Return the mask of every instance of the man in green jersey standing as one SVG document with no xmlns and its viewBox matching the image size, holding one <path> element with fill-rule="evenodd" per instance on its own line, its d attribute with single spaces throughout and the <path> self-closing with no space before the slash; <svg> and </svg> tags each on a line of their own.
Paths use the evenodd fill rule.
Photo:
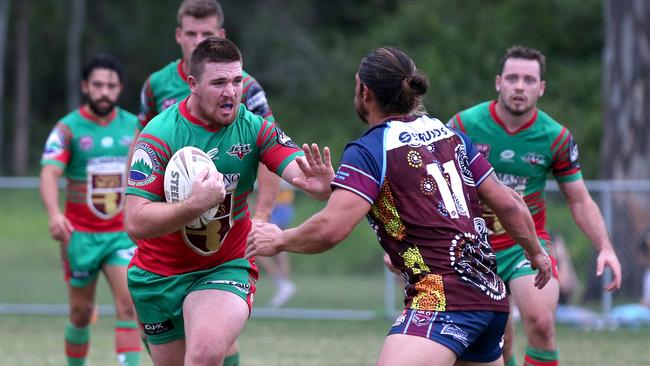
<svg viewBox="0 0 650 366">
<path fill-rule="evenodd" d="M 245 259 L 246 240 L 252 227 L 246 198 L 252 192 L 259 164 L 263 163 L 267 168 L 317 199 L 325 200 L 331 192 L 330 184 L 334 176 L 329 150 L 325 147 L 322 159 L 317 145 L 303 147 L 302 151 L 274 124 L 249 111 L 240 102 L 243 89 L 242 55 L 233 43 L 224 38 L 212 37 L 200 43 L 192 53 L 188 83 L 192 94 L 154 118 L 142 131 L 135 145 L 126 196 L 125 223 L 128 233 L 138 240 L 138 247 L 128 271 L 128 285 L 155 365 L 221 365 L 250 315 L 258 276 L 254 259 Z M 186 146 L 194 146 L 206 152 L 215 163 L 218 173 L 210 174 L 207 169 L 197 175 L 192 183 L 191 195 L 184 201 L 174 203 L 166 202 L 163 182 L 167 165 L 175 152 Z M 198 227 L 188 223 L 211 208 L 218 208 L 210 221 Z"/>
<path fill-rule="evenodd" d="M 496 77 L 495 85 L 498 96 L 497 100 L 485 102 L 456 114 L 449 122 L 450 126 L 468 134 L 477 147 L 489 160 L 501 181 L 522 195 L 534 219 L 538 237 L 549 254 L 553 254 L 550 239 L 545 226 L 546 212 L 544 200 L 544 191 L 547 175 L 552 173 L 566 199 L 576 223 L 590 240 L 595 249 L 599 252 L 597 260 L 597 275 L 601 276 L 606 266 L 612 269 L 612 280 L 604 287 L 609 291 L 619 289 L 621 280 L 621 267 L 607 233 L 601 213 L 586 188 L 578 162 L 578 148 L 569 131 L 537 107 L 537 101 L 544 94 L 546 83 L 544 79 L 545 56 L 536 49 L 516 46 L 508 49 L 500 64 L 500 72 Z M 498 274 L 509 286 L 512 297 L 521 314 L 528 340 L 524 365 L 559 365 L 559 360 L 555 335 L 555 311 L 558 303 L 559 289 L 556 266 L 554 278 L 543 289 L 532 287 L 535 272 L 531 268 L 522 248 L 508 235 L 492 212 L 487 209 L 484 214 L 490 231 L 490 242 L 497 256 Z M 516 361 L 512 355 L 512 342 L 514 329 L 511 324 L 506 335 L 504 358 L 507 366 L 514 365 Z"/>
<path fill-rule="evenodd" d="M 133 306 L 126 283 L 126 269 L 136 247 L 124 230 L 123 214 L 126 162 L 137 121 L 136 116 L 116 106 L 117 101 L 123 86 L 123 75 L 121 66 L 116 59 L 107 55 L 97 55 L 83 69 L 81 87 L 87 102 L 61 119 L 56 125 L 47 140 L 41 162 L 40 193 L 49 218 L 49 230 L 52 238 L 60 242 L 64 274 L 68 287 L 70 309 L 69 322 L 65 331 L 65 351 L 69 366 L 84 366 L 89 346 L 89 326 L 95 305 L 95 293 L 98 272 L 104 271 L 114 297 L 117 320 L 115 326 L 115 345 L 120 365 L 139 366 L 140 354 L 140 340 Z M 62 175 L 67 178 L 65 209 L 63 214 L 59 207 L 59 179 Z"/>
</svg>

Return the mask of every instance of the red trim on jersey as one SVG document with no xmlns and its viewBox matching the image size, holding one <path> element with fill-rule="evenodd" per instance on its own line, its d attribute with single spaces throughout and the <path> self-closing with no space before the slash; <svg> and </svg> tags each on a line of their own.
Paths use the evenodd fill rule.
<svg viewBox="0 0 650 366">
<path fill-rule="evenodd" d="M 558 135 L 554 141 L 551 146 L 551 150 L 554 150 L 556 146 L 560 141 L 563 137 L 565 133 L 567 130 L 564 126 L 561 131 Z"/>
<path fill-rule="evenodd" d="M 188 80 L 187 74 L 184 72 L 183 68 L 184 64 L 184 60 L 182 59 L 181 59 L 177 66 L 177 71 L 179 75 L 183 81 L 187 82 Z"/>
<path fill-rule="evenodd" d="M 255 84 L 256 83 L 252 82 L 247 85 L 245 84 L 253 78 L 251 76 L 247 76 L 242 80 L 242 84 L 245 85 L 246 85 L 243 89 L 242 93 L 243 95 L 247 93 L 251 86 Z"/>
<path fill-rule="evenodd" d="M 461 119 L 460 114 L 461 113 L 457 113 L 455 117 L 456 123 L 457 121 L 458 126 L 455 127 L 459 128 L 462 132 L 466 133 L 466 130 L 464 125 Z"/>
<path fill-rule="evenodd" d="M 111 111 L 106 121 L 100 121 L 98 117 L 93 114 L 88 110 L 89 106 L 86 104 L 82 106 L 79 109 L 80 114 L 86 119 L 96 123 L 103 126 L 107 125 L 114 120 L 117 114 L 117 109 L 115 108 Z"/>
<path fill-rule="evenodd" d="M 259 131 L 258 130 L 257 145 L 258 147 L 262 147 L 262 145 L 267 139 L 270 133 L 272 133 L 273 129 L 272 127 L 267 129 L 267 125 L 271 123 L 266 120 L 264 120 L 262 125 Z M 262 135 L 261 133 L 263 130 L 264 134 Z"/>
<path fill-rule="evenodd" d="M 185 98 L 179 105 L 179 110 L 182 116 L 186 118 L 190 123 L 200 126 L 207 130 L 209 132 L 218 132 L 221 128 L 221 126 L 216 127 L 212 127 L 207 124 L 197 117 L 191 114 L 187 106 L 187 102 L 190 97 Z"/>
<path fill-rule="evenodd" d="M 506 133 L 510 135 L 514 135 L 532 126 L 536 120 L 538 115 L 538 111 L 539 110 L 535 109 L 534 113 L 530 120 L 516 130 L 511 132 L 507 128 L 503 121 L 499 117 L 496 111 L 496 106 L 497 102 L 495 99 L 489 106 L 489 110 L 490 114 L 494 121 L 502 127 Z"/>
</svg>

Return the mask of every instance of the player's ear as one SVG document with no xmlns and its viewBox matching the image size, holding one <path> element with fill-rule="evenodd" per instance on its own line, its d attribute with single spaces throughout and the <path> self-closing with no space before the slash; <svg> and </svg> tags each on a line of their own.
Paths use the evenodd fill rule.
<svg viewBox="0 0 650 366">
<path fill-rule="evenodd" d="M 498 92 L 500 92 L 500 85 L 501 79 L 500 75 L 496 75 L 495 80 L 495 90 Z"/>
<path fill-rule="evenodd" d="M 175 38 L 177 43 L 179 44 L 181 43 L 182 29 L 180 27 L 176 27 L 175 32 Z"/>
<path fill-rule="evenodd" d="M 190 75 L 188 75 L 187 80 L 190 90 L 192 94 L 197 94 L 198 86 L 198 81 L 194 76 Z"/>
<path fill-rule="evenodd" d="M 539 95 L 539 97 L 542 97 L 544 95 L 545 91 L 546 84 L 545 80 L 542 80 L 540 84 L 541 84 Z"/>
</svg>

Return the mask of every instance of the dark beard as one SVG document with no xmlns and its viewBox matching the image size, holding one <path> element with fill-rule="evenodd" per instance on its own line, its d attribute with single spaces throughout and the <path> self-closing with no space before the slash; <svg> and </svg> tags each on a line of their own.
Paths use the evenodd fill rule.
<svg viewBox="0 0 650 366">
<path fill-rule="evenodd" d="M 87 101 L 90 108 L 96 116 L 102 117 L 106 116 L 112 112 L 116 104 L 115 102 L 111 102 L 110 100 L 106 99 L 101 99 L 96 102 L 102 101 L 106 101 L 110 103 L 109 104 L 108 107 L 102 108 L 104 107 L 99 107 L 98 103 L 95 102 L 91 100 Z"/>
<path fill-rule="evenodd" d="M 510 107 L 510 106 L 505 99 L 501 98 L 500 102 L 501 102 L 505 109 L 511 114 L 515 116 L 521 116 L 529 112 L 532 107 L 522 110 L 517 110 Z"/>
</svg>

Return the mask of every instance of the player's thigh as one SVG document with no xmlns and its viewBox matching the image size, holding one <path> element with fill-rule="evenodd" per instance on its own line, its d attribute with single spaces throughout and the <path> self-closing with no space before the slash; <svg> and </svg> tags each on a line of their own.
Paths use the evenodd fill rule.
<svg viewBox="0 0 650 366">
<path fill-rule="evenodd" d="M 201 350 L 207 345 L 217 352 L 225 355 L 240 333 L 249 315 L 248 303 L 239 296 L 232 292 L 214 289 L 208 289 L 199 291 L 194 291 L 188 294 L 183 304 L 183 314 L 185 325 L 186 345 L 189 352 Z"/>
<path fill-rule="evenodd" d="M 559 284 L 557 278 L 552 277 L 546 285 L 541 289 L 534 287 L 535 275 L 528 275 L 526 276 L 518 277 L 510 281 L 511 296 L 519 308 L 523 321 L 526 322 L 533 318 L 538 318 L 542 316 L 554 316 L 557 307 L 559 295 Z"/>
<path fill-rule="evenodd" d="M 128 290 L 127 281 L 127 267 L 122 265 L 104 265 L 103 270 L 114 297 L 114 301 L 118 318 L 133 318 L 133 304 Z"/>
<path fill-rule="evenodd" d="M 456 353 L 449 348 L 441 344 L 427 338 L 401 334 L 392 334 L 387 336 L 380 354 L 377 366 L 409 365 L 410 366 L 446 366 L 453 365 L 457 358 Z"/>
<path fill-rule="evenodd" d="M 185 344 L 184 340 L 177 340 L 163 344 L 149 344 L 150 355 L 155 366 L 184 366 Z"/>
</svg>

